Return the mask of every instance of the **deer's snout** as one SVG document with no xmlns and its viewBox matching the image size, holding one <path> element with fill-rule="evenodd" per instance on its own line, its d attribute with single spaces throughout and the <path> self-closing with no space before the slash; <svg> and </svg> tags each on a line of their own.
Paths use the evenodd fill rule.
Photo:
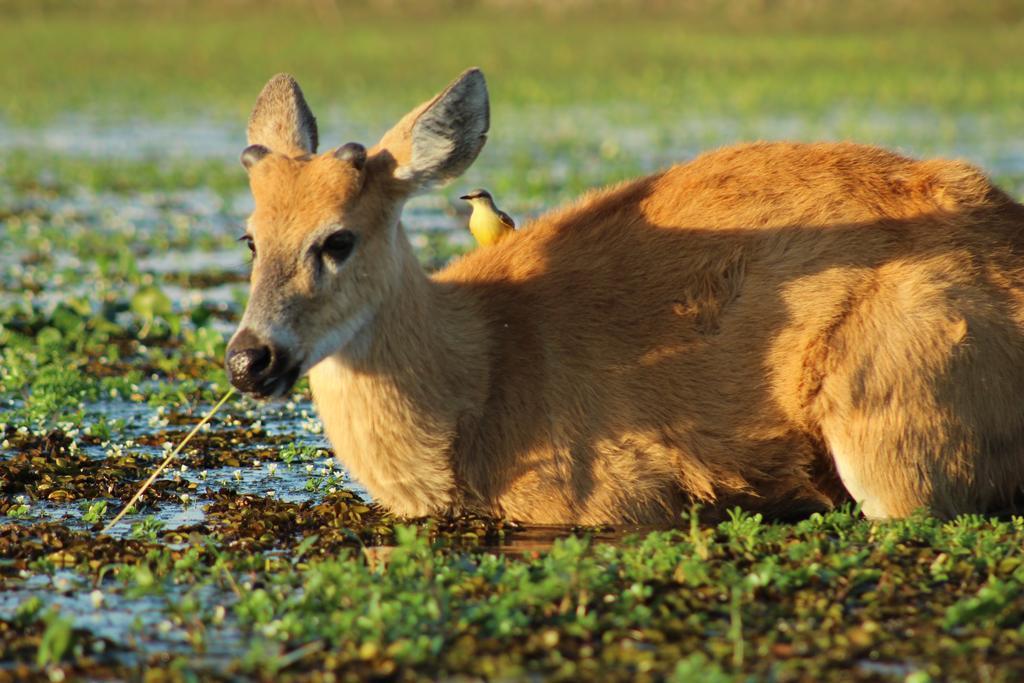
<svg viewBox="0 0 1024 683">
<path fill-rule="evenodd" d="M 230 380 L 235 387 L 243 392 L 263 397 L 284 394 L 297 380 L 297 367 L 293 368 L 289 361 L 287 352 L 273 344 L 264 342 L 249 329 L 243 329 L 232 340 L 227 350 L 226 362 Z"/>
</svg>

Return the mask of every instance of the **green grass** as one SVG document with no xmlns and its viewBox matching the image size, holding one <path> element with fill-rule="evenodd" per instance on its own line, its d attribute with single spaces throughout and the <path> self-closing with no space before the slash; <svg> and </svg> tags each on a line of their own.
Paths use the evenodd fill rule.
<svg viewBox="0 0 1024 683">
<path fill-rule="evenodd" d="M 435 12 L 425 16 L 377 15 L 349 11 L 326 17 L 294 7 L 275 10 L 260 6 L 229 14 L 173 3 L 170 10 L 141 13 L 136 11 L 15 13 L 0 23 L 0 89 L 0 112 L 17 121 L 35 123 L 72 111 L 139 117 L 217 112 L 240 121 L 269 75 L 286 69 L 298 75 L 313 102 L 334 104 L 358 117 L 397 108 L 426 97 L 467 66 L 480 65 L 490 76 L 496 114 L 518 105 L 561 105 L 630 104 L 687 115 L 749 115 L 769 111 L 823 112 L 841 105 L 857 109 L 936 108 L 981 112 L 1019 107 L 1024 91 L 1018 68 L 1024 60 L 1024 24 L 1017 3 L 1005 3 L 1003 15 L 956 21 L 843 22 L 843 12 L 821 12 L 814 31 L 798 31 L 756 14 L 737 30 L 727 20 L 695 22 L 686 15 L 657 16 L 641 10 L 616 13 L 582 11 L 557 17 L 473 11 Z"/>
</svg>

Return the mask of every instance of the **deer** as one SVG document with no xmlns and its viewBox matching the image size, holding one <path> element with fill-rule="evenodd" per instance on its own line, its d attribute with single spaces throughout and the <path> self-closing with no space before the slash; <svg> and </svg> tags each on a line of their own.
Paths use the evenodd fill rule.
<svg viewBox="0 0 1024 683">
<path fill-rule="evenodd" d="M 919 160 L 858 143 L 758 142 L 725 147 L 639 179 L 596 190 L 534 219 L 496 246 L 467 253 L 431 275 L 423 271 L 401 223 L 406 200 L 459 177 L 477 158 L 490 131 L 489 96 L 482 71 L 472 68 L 405 116 L 370 149 L 353 141 L 319 154 L 317 123 L 294 77 L 274 76 L 261 91 L 247 125 L 248 146 L 241 155 L 255 203 L 243 239 L 253 252 L 250 297 L 225 356 L 233 386 L 261 400 L 284 397 L 304 375 L 336 457 L 380 505 L 403 518 L 472 513 L 539 525 L 671 525 L 695 508 L 718 515 L 736 506 L 777 519 L 797 518 L 853 502 L 870 519 L 902 518 L 921 510 L 940 517 L 1011 510 L 1024 482 L 1024 209 L 975 167 L 963 161 Z"/>
</svg>

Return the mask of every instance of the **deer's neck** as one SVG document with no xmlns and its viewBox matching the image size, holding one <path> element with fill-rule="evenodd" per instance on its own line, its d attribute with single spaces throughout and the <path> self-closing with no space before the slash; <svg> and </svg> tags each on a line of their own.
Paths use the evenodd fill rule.
<svg viewBox="0 0 1024 683">
<path fill-rule="evenodd" d="M 378 500 L 400 515 L 420 516 L 450 509 L 458 503 L 453 458 L 459 425 L 480 412 L 487 390 L 487 337 L 484 320 L 467 294 L 429 279 L 418 264 L 412 249 L 402 236 L 400 278 L 370 322 L 347 347 L 314 367 L 309 374 L 313 396 L 333 448 L 352 474 Z"/>
</svg>

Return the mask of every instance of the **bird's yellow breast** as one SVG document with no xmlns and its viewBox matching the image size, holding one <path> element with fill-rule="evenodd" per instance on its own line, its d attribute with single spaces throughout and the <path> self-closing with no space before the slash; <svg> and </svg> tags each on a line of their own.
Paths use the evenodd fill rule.
<svg viewBox="0 0 1024 683">
<path fill-rule="evenodd" d="M 479 244 L 483 246 L 489 246 L 495 244 L 512 231 L 510 227 L 506 225 L 496 213 L 484 208 L 478 208 L 473 211 L 469 221 L 469 227 L 472 234 Z"/>
</svg>

